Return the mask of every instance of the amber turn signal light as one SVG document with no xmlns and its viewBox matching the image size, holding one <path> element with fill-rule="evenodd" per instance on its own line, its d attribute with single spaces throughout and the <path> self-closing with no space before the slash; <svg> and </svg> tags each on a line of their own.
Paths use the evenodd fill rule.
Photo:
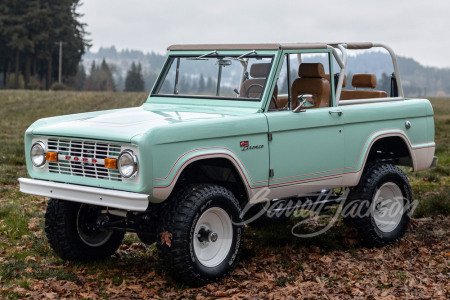
<svg viewBox="0 0 450 300">
<path fill-rule="evenodd" d="M 113 169 L 117 169 L 117 159 L 115 159 L 105 158 L 104 160 L 104 164 L 106 168 Z"/>
<path fill-rule="evenodd" d="M 46 160 L 49 161 L 57 162 L 58 160 L 58 153 L 56 152 L 46 152 Z"/>
</svg>

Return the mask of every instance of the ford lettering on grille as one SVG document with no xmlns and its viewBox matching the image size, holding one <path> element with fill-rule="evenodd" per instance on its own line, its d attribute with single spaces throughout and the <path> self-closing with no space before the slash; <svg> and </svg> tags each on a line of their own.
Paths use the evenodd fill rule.
<svg viewBox="0 0 450 300">
<path fill-rule="evenodd" d="M 80 157 L 64 155 L 58 154 L 58 161 L 68 161 L 79 162 L 87 164 L 97 164 L 104 165 L 104 159 L 88 158 L 84 157 Z"/>
</svg>

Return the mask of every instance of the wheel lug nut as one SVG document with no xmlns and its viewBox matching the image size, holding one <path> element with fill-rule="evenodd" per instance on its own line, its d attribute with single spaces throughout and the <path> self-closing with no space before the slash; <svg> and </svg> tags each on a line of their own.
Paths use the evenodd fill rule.
<svg viewBox="0 0 450 300">
<path fill-rule="evenodd" d="M 218 238 L 218 237 L 217 233 L 213 232 L 212 231 L 209 235 L 209 241 L 214 242 L 216 242 Z"/>
</svg>

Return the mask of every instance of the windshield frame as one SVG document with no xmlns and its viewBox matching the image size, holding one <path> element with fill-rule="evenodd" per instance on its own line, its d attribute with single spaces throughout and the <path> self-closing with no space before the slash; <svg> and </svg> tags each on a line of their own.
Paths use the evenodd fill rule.
<svg viewBox="0 0 450 300">
<path fill-rule="evenodd" d="M 206 56 L 203 58 L 211 58 L 236 59 L 245 54 L 249 53 L 249 50 L 240 51 L 218 50 L 213 54 L 209 51 L 170 51 L 165 62 L 151 91 L 149 98 L 178 98 L 203 99 L 219 100 L 258 103 L 265 99 L 265 95 L 270 88 L 274 70 L 277 65 L 278 51 L 256 50 L 256 54 L 250 53 L 243 58 L 254 58 L 258 57 L 271 59 L 270 65 L 270 70 L 266 79 L 263 90 L 259 98 L 235 97 L 209 95 L 165 94 L 158 94 L 159 91 L 163 84 L 168 72 L 170 71 L 172 64 L 177 62 L 177 58 L 183 58 L 190 57 L 195 58 L 207 54 L 211 54 Z"/>
</svg>

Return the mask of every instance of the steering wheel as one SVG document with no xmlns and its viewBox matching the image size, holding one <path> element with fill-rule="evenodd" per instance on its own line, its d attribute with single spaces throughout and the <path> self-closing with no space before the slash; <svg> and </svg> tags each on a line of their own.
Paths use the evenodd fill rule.
<svg viewBox="0 0 450 300">
<path fill-rule="evenodd" d="M 260 84 L 258 84 L 254 83 L 256 84 L 251 84 L 247 89 L 246 93 L 246 97 L 249 98 L 250 90 L 253 88 L 258 87 L 262 90 L 261 91 L 265 88 Z"/>
<path fill-rule="evenodd" d="M 263 90 L 264 87 L 262 85 L 258 84 L 251 84 L 247 89 L 246 93 L 246 97 L 249 98 L 250 90 L 255 87 L 261 88 Z M 278 110 L 278 105 L 275 95 L 272 95 L 271 101 L 274 103 L 276 109 Z"/>
<path fill-rule="evenodd" d="M 272 95 L 272 99 L 271 100 L 274 104 L 275 105 L 275 109 L 278 110 L 278 103 L 276 99 L 275 95 Z"/>
</svg>

